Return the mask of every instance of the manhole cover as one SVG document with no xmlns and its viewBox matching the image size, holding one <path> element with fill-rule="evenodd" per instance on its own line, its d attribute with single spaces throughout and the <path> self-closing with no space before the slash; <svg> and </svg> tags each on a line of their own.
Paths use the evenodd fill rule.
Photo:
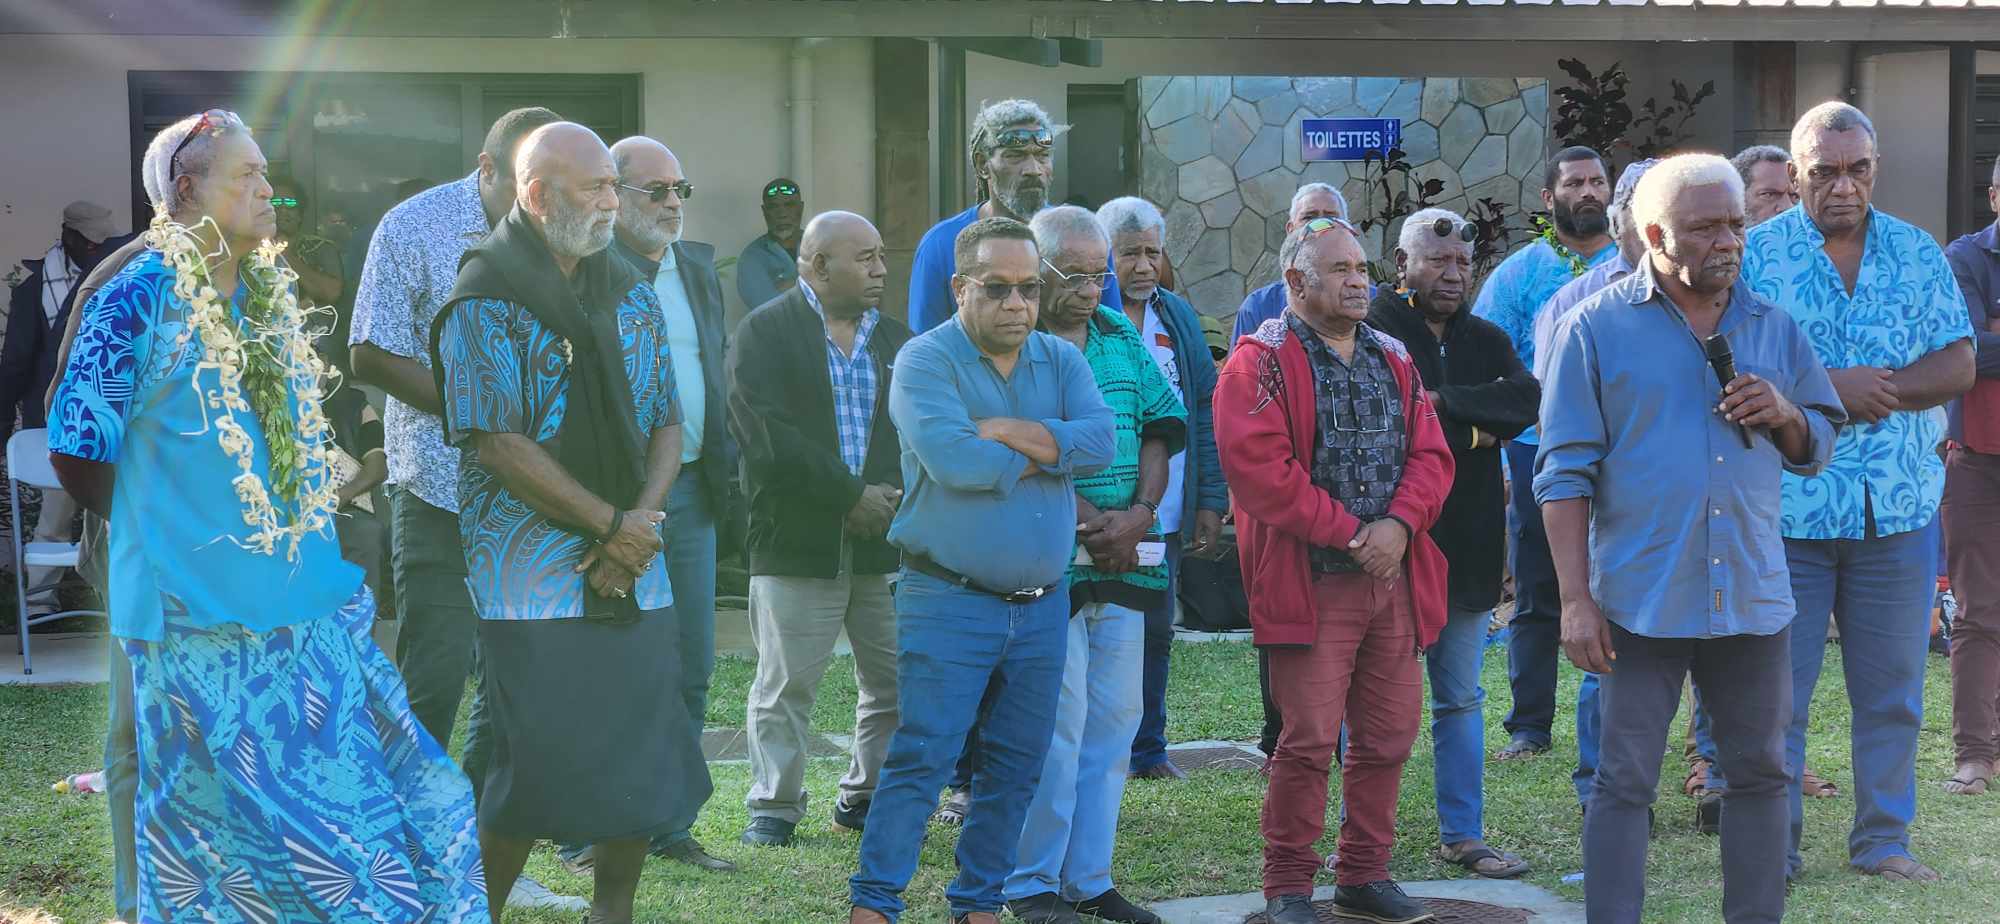
<svg viewBox="0 0 2000 924">
<path fill-rule="evenodd" d="M 1237 747 L 1221 746 L 1223 747 L 1185 748 L 1173 749 L 1168 752 L 1169 759 L 1176 766 L 1185 771 L 1214 769 L 1233 770 L 1256 770 L 1262 765 L 1262 756 Z"/>
<path fill-rule="evenodd" d="M 1426 898 L 1418 900 L 1434 915 L 1433 924 L 1527 924 L 1534 912 L 1472 901 L 1452 899 Z M 1322 924 L 1350 924 L 1356 919 L 1336 917 L 1332 900 L 1315 902 L 1313 906 Z M 1269 924 L 1265 913 L 1260 912 L 1247 918 L 1243 924 Z"/>
</svg>

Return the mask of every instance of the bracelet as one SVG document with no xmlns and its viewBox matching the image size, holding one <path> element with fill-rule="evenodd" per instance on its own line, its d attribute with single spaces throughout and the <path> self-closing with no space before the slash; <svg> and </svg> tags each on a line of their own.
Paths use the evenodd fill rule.
<svg viewBox="0 0 2000 924">
<path fill-rule="evenodd" d="M 600 539 L 600 543 L 608 540 L 617 535 L 621 528 L 624 517 L 624 510 L 614 508 L 614 514 L 609 528 Z"/>
<path fill-rule="evenodd" d="M 1159 507 L 1159 503 L 1142 498 L 1135 498 L 1134 502 L 1134 506 L 1142 506 L 1148 509 L 1151 519 L 1157 523 Z"/>
</svg>

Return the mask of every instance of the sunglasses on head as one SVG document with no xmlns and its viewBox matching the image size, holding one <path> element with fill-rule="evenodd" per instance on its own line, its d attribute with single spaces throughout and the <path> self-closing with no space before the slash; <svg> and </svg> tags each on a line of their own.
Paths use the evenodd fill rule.
<svg viewBox="0 0 2000 924">
<path fill-rule="evenodd" d="M 272 197 L 269 201 L 274 208 L 292 209 L 300 207 L 300 203 L 298 199 L 293 197 Z"/>
<path fill-rule="evenodd" d="M 1030 304 L 1039 304 L 1043 289 L 1043 283 L 1038 279 L 1020 283 L 990 282 L 980 280 L 965 274 L 955 274 L 955 278 L 964 278 L 977 284 L 985 297 L 989 300 L 997 302 L 1004 302 L 1011 293 L 1019 292 L 1023 299 Z"/>
<path fill-rule="evenodd" d="M 1328 217 L 1322 217 L 1307 221 L 1302 227 L 1304 231 L 1303 240 L 1310 240 L 1330 231 L 1337 227 L 1344 229 L 1358 238 L 1361 232 L 1355 226 L 1342 218 Z"/>
<path fill-rule="evenodd" d="M 766 187 L 763 193 L 764 198 L 769 199 L 780 197 L 794 197 L 800 195 L 800 190 L 797 185 L 789 183 L 777 183 Z"/>
<path fill-rule="evenodd" d="M 1052 145 L 1053 134 L 1046 126 L 1036 128 L 1019 128 L 1003 130 L 995 136 L 996 146 L 1001 148 L 1048 147 Z"/>
<path fill-rule="evenodd" d="M 241 117 L 230 111 L 219 109 L 211 109 L 204 112 L 194 126 L 175 147 L 169 159 L 169 171 L 176 179 L 180 174 L 173 172 L 179 156 L 195 138 L 204 132 L 224 127 L 232 123 L 242 124 Z"/>
<path fill-rule="evenodd" d="M 1437 236 L 1441 238 L 1456 237 L 1465 242 L 1470 243 L 1476 240 L 1477 233 L 1476 229 L 1471 223 L 1457 224 L 1449 217 L 1440 217 L 1433 222 L 1432 229 Z"/>
<path fill-rule="evenodd" d="M 672 184 L 656 183 L 644 187 L 621 183 L 617 184 L 618 188 L 641 193 L 647 196 L 652 203 L 662 203 L 669 194 L 676 194 L 683 200 L 691 199 L 695 189 L 689 181 L 683 179 Z"/>
</svg>

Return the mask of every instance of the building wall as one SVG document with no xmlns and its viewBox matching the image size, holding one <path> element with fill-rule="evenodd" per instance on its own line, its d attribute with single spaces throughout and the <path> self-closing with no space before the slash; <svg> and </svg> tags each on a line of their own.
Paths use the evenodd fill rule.
<svg viewBox="0 0 2000 924">
<path fill-rule="evenodd" d="M 46 36 L 0 35 L 0 84 L 18 89 L 7 97 L 8 141 L 0 146 L 0 174 L 11 179 L 0 195 L 0 272 L 24 257 L 37 257 L 53 242 L 64 204 L 83 197 L 112 208 L 121 227 L 130 221 L 129 174 L 132 157 L 128 110 L 127 70 L 263 70 L 492 73 L 636 73 L 642 76 L 642 130 L 673 147 L 699 191 L 688 207 L 687 236 L 716 244 L 719 255 L 732 256 L 763 231 L 757 193 L 769 178 L 790 172 L 789 40 L 624 40 L 336 39 L 303 44 L 190 37 Z M 872 211 L 874 110 L 868 40 L 832 40 L 815 48 L 815 157 L 807 192 L 809 208 Z"/>
</svg>

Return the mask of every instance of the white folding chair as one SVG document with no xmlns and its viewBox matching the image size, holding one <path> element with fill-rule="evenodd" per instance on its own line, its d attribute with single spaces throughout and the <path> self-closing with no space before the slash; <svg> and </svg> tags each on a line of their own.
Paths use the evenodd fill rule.
<svg viewBox="0 0 2000 924">
<path fill-rule="evenodd" d="M 82 609 L 58 611 L 31 618 L 27 615 L 29 595 L 52 589 L 60 582 L 61 572 L 43 584 L 28 587 L 26 573 L 28 567 L 75 568 L 79 561 L 79 545 L 75 543 L 31 541 L 22 518 L 19 486 L 23 484 L 40 489 L 61 489 L 49 458 L 46 429 L 17 430 L 7 442 L 6 451 L 11 524 L 13 536 L 13 568 L 16 591 L 17 622 L 24 675 L 31 675 L 31 628 L 36 625 L 76 615 L 105 615 L 102 611 Z"/>
</svg>

